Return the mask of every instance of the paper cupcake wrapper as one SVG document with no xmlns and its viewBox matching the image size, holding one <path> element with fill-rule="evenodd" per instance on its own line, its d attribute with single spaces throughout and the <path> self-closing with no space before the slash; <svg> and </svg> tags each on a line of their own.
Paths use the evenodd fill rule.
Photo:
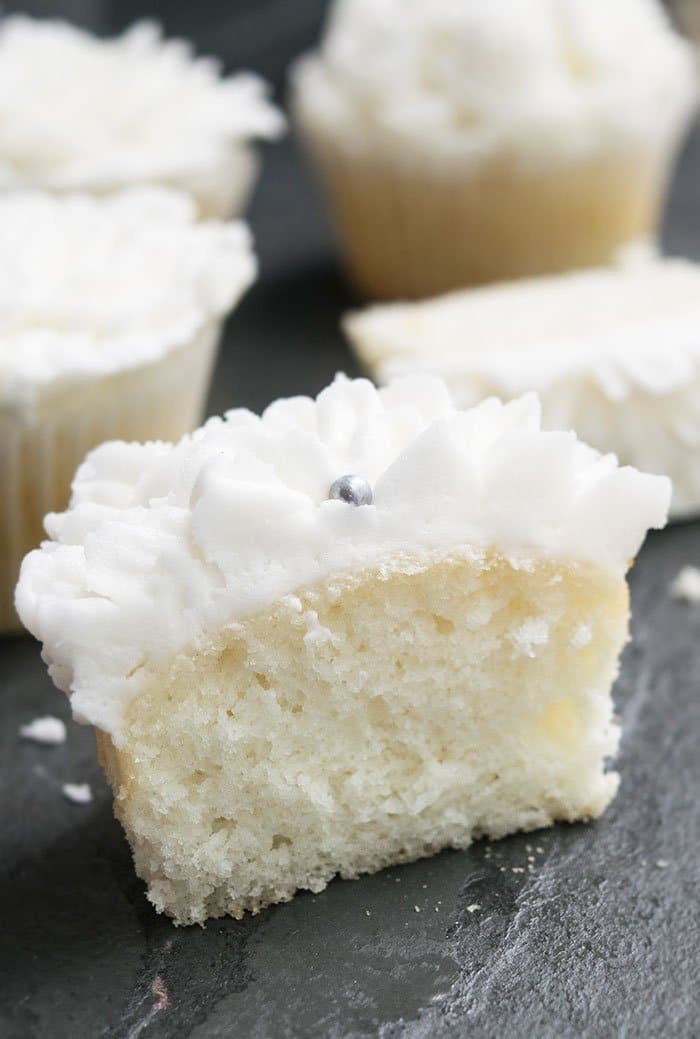
<svg viewBox="0 0 700 1039">
<path fill-rule="evenodd" d="M 621 246 L 656 234 L 671 160 L 657 154 L 611 154 L 538 168 L 519 163 L 513 155 L 504 155 L 464 166 L 455 162 L 415 161 L 405 155 L 352 150 L 340 146 L 325 128 L 313 128 L 307 118 L 303 130 L 330 201 L 330 208 L 349 275 L 363 297 L 374 299 L 420 299 L 470 285 L 538 275 L 610 262 Z"/>
<path fill-rule="evenodd" d="M 0 507 L 0 632 L 21 631 L 21 624 L 14 610 L 14 591 L 23 557 L 44 539 L 43 520 L 47 513 L 66 508 L 75 471 L 89 451 L 106 440 L 175 440 L 200 425 L 220 330 L 219 324 L 208 326 L 190 343 L 167 353 L 161 360 L 149 365 L 76 384 L 41 403 L 39 414 L 27 421 L 18 416 L 0 415 L 0 485 L 4 490 Z"/>
<path fill-rule="evenodd" d="M 258 159 L 252 148 L 248 146 L 234 146 L 226 158 L 218 166 L 198 175 L 191 175 L 169 181 L 163 186 L 176 188 L 190 195 L 197 205 L 200 220 L 215 220 L 224 221 L 240 217 L 245 209 L 257 178 L 259 166 Z"/>
</svg>

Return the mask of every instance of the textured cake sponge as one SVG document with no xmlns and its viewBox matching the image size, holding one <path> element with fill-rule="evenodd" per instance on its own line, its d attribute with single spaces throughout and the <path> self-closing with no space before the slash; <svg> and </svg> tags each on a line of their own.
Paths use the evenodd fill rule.
<svg viewBox="0 0 700 1039">
<path fill-rule="evenodd" d="M 155 905 L 184 923 L 253 909 L 290 898 L 299 887 L 319 892 L 336 873 L 348 878 L 450 847 L 466 847 L 475 836 L 503 834 L 600 815 L 617 789 L 617 774 L 605 771 L 605 761 L 618 746 L 609 692 L 627 630 L 627 594 L 624 580 L 591 567 L 545 563 L 521 570 L 498 556 L 474 553 L 438 559 L 395 559 L 389 566 L 304 591 L 230 629 L 194 655 L 181 655 L 165 671 L 150 673 L 146 689 L 127 710 L 125 745 L 116 750 L 106 735 L 100 738 L 101 757 L 116 794 L 116 811 L 133 846 L 137 868 Z"/>
</svg>

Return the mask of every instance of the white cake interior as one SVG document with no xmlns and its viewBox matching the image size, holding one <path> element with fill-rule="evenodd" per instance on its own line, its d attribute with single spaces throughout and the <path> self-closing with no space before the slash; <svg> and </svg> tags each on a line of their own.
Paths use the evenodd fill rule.
<svg viewBox="0 0 700 1039">
<path fill-rule="evenodd" d="M 123 744 L 118 750 L 102 736 L 103 758 L 115 790 L 117 811 L 133 846 L 138 873 L 147 881 L 151 900 L 182 923 L 250 910 L 291 897 L 297 888 L 319 891 L 337 872 L 346 878 L 449 847 L 464 847 L 481 834 L 495 837 L 552 823 L 599 816 L 615 792 L 618 778 L 604 766 L 618 745 L 609 692 L 627 629 L 627 593 L 624 578 L 587 566 L 540 563 L 523 569 L 487 552 L 440 559 L 396 560 L 388 567 L 334 580 L 281 602 L 212 639 L 200 652 L 181 654 L 168 669 L 150 674 L 144 690 L 128 709 Z"/>
</svg>

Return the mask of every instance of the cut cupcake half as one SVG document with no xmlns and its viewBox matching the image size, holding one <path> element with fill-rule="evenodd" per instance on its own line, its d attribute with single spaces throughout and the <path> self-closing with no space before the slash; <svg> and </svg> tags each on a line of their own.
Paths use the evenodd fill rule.
<svg viewBox="0 0 700 1039">
<path fill-rule="evenodd" d="M 475 840 L 600 815 L 616 791 L 618 777 L 606 767 L 618 744 L 610 693 L 628 626 L 626 571 L 648 527 L 663 526 L 670 494 L 668 480 L 620 468 L 567 434 L 541 432 L 537 400 L 531 396 L 503 407 L 493 399 L 468 412 L 456 412 L 441 381 L 420 377 L 377 392 L 368 381 L 339 379 L 318 397 L 277 401 L 261 417 L 235 410 L 175 445 L 105 445 L 90 456 L 76 478 L 71 508 L 46 520 L 50 540 L 25 559 L 17 593 L 19 614 L 39 639 L 54 681 L 71 696 L 75 717 L 96 726 L 101 758 L 114 791 L 116 808 L 153 904 L 182 923 L 253 911 L 304 890 L 320 891 L 336 873 L 349 878 Z"/>
<path fill-rule="evenodd" d="M 649 258 L 624 262 L 617 267 L 509 283 L 451 294 L 421 303 L 378 306 L 348 316 L 343 324 L 358 357 L 377 380 L 383 384 L 402 374 L 421 372 L 438 374 L 445 380 L 458 407 L 469 407 L 491 394 L 508 401 L 530 390 L 539 393 L 545 428 L 570 429 L 599 450 L 616 454 L 622 463 L 673 478 L 672 514 L 678 519 L 700 513 L 700 265 L 682 260 Z"/>
</svg>

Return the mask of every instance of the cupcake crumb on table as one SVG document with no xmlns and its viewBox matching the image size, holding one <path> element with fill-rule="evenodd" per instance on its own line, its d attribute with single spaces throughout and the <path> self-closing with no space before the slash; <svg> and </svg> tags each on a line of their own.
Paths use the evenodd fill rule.
<svg viewBox="0 0 700 1039">
<path fill-rule="evenodd" d="M 22 739 L 49 746 L 56 746 L 65 743 L 66 737 L 66 725 L 61 719 L 51 716 L 43 716 L 35 719 L 29 723 L 20 726 L 19 733 Z"/>
<path fill-rule="evenodd" d="M 105 199 L 28 193 L 0 195 L 0 486 L 0 632 L 19 628 L 12 601 L 22 556 L 42 540 L 44 515 L 67 506 L 73 474 L 89 450 L 105 440 L 176 440 L 200 423 L 223 321 L 255 277 L 256 263 L 245 225 L 198 222 L 193 201 L 184 194 L 163 189 L 138 189 Z"/>
<path fill-rule="evenodd" d="M 690 565 L 686 565 L 679 572 L 670 585 L 669 590 L 671 597 L 685 602 L 689 604 L 696 604 L 700 603 L 700 568 Z"/>
<path fill-rule="evenodd" d="M 656 235 L 671 168 L 697 99 L 696 66 L 693 48 L 674 31 L 658 0 L 572 0 L 566 4 L 544 0 L 434 0 L 336 0 L 319 51 L 300 60 L 292 71 L 292 115 L 326 191 L 349 275 L 362 296 L 381 299 L 420 298 L 466 285 L 606 264 L 620 246 Z"/>
<path fill-rule="evenodd" d="M 66 783 L 62 785 L 62 792 L 65 798 L 72 803 L 78 805 L 85 805 L 92 802 L 93 796 L 91 788 L 88 783 Z"/>
<path fill-rule="evenodd" d="M 608 766 L 620 739 L 609 693 L 628 632 L 627 570 L 648 528 L 664 526 L 670 497 L 669 480 L 621 468 L 565 432 L 543 432 L 534 395 L 505 405 L 491 399 L 464 413 L 455 409 L 442 381 L 421 375 L 378 391 L 366 380 L 338 379 L 316 398 L 277 400 L 259 417 L 239 408 L 173 445 L 108 444 L 94 451 L 78 473 L 69 510 L 46 520 L 50 540 L 24 560 L 17 592 L 19 615 L 42 645 L 51 676 L 70 696 L 74 717 L 96 727 L 101 760 L 114 792 L 116 808 L 153 904 L 182 924 L 251 911 L 291 898 L 297 889 L 322 890 L 335 874 L 348 878 L 488 837 L 601 815 L 617 790 L 618 777 Z M 373 495 L 331 496 L 337 479 L 359 476 Z M 591 632 L 584 644 L 572 636 L 584 623 Z M 521 638 L 527 626 L 538 638 Z"/>
<path fill-rule="evenodd" d="M 256 175 L 254 140 L 275 138 L 283 131 L 284 119 L 268 99 L 264 82 L 248 72 L 223 78 L 219 61 L 193 55 L 191 45 L 182 39 L 165 40 L 157 23 L 141 21 L 115 38 L 99 39 L 66 22 L 11 16 L 0 21 L 0 191 L 34 188 L 59 194 L 85 192 L 102 196 L 134 186 L 166 186 L 186 191 L 193 198 L 203 219 L 228 219 L 242 213 Z"/>
<path fill-rule="evenodd" d="M 380 384 L 409 373 L 433 373 L 444 378 L 458 407 L 469 407 L 489 395 L 508 401 L 529 390 L 539 393 L 546 429 L 571 429 L 600 451 L 615 453 L 623 463 L 673 479 L 672 517 L 685 518 L 700 514 L 700 265 L 684 260 L 628 257 L 615 267 L 519 281 L 457 292 L 420 303 L 377 305 L 347 316 L 343 325 L 359 358 Z"/>
</svg>

